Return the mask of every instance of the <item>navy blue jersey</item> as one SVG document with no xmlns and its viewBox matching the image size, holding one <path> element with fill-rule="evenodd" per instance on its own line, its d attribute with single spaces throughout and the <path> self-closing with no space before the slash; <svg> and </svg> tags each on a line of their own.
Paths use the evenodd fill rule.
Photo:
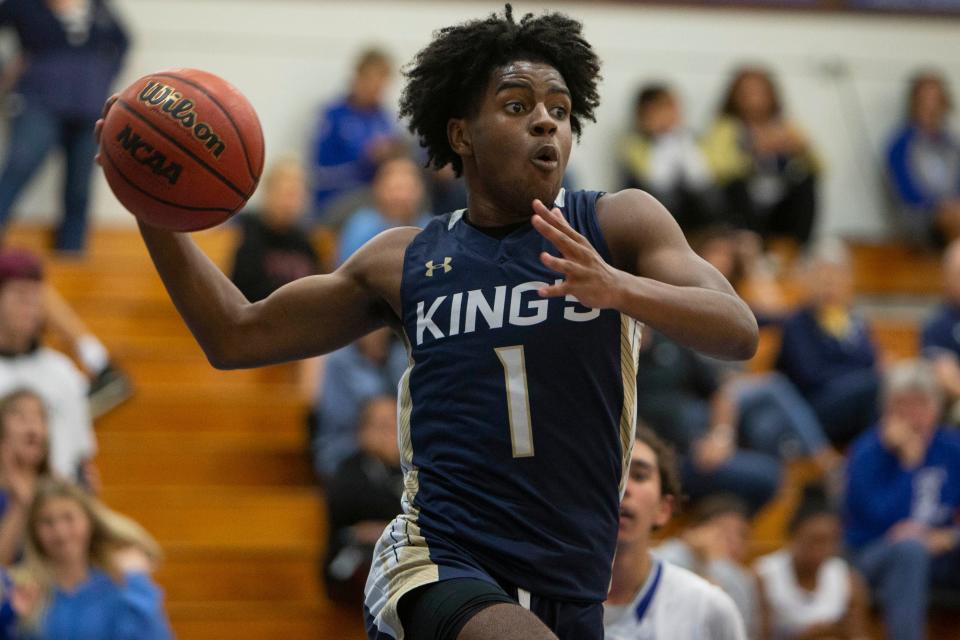
<svg viewBox="0 0 960 640">
<path fill-rule="evenodd" d="M 406 473 L 405 511 L 414 518 L 424 538 L 443 579 L 444 565 L 435 555 L 454 546 L 497 579 L 542 596 L 568 600 L 603 601 L 608 589 L 618 527 L 620 493 L 634 434 L 638 323 L 614 310 L 589 310 L 572 297 L 543 299 L 536 290 L 562 277 L 541 264 L 540 252 L 560 253 L 529 224 L 498 241 L 464 222 L 461 211 L 436 218 L 412 241 L 405 254 L 401 297 L 403 324 L 412 363 L 400 386 L 400 446 Z M 588 238 L 605 260 L 611 259 L 596 218 L 597 192 L 561 192 L 557 202 L 572 227 Z"/>
</svg>

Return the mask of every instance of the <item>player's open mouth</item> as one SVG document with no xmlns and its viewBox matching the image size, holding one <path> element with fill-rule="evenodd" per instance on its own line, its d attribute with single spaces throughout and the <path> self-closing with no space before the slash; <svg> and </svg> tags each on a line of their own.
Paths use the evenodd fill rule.
<svg viewBox="0 0 960 640">
<path fill-rule="evenodd" d="M 531 158 L 531 162 L 539 169 L 547 172 L 551 172 L 557 169 L 559 165 L 559 152 L 556 146 L 548 143 L 537 148 L 534 152 Z"/>
</svg>

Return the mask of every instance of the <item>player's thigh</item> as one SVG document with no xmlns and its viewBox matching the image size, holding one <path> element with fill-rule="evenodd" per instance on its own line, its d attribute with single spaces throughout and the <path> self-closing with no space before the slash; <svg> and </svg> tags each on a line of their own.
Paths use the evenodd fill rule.
<svg viewBox="0 0 960 640">
<path fill-rule="evenodd" d="M 470 618 L 457 636 L 455 640 L 557 640 L 557 636 L 552 633 L 533 613 L 516 604 L 499 603 L 483 609 Z"/>
</svg>

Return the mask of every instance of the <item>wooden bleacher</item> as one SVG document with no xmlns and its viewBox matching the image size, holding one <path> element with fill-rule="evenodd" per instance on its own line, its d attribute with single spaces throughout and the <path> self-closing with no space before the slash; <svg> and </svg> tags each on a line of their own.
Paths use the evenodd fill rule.
<svg viewBox="0 0 960 640">
<path fill-rule="evenodd" d="M 167 557 L 156 577 L 166 591 L 168 609 L 177 636 L 183 640 L 291 638 L 364 639 L 359 612 L 336 607 L 325 600 L 316 575 L 327 531 L 321 497 L 313 486 L 306 456 L 302 416 L 305 409 L 291 366 L 232 372 L 215 371 L 207 362 L 170 303 L 134 229 L 97 230 L 87 256 L 82 259 L 48 259 L 50 279 L 136 381 L 136 397 L 97 422 L 105 502 L 140 521 L 160 540 Z M 939 265 L 934 258 L 917 259 L 894 247 L 855 244 L 853 251 L 858 291 L 880 295 L 930 295 L 939 291 Z M 767 552 L 782 544 L 784 524 L 799 497 L 799 487 L 815 473 L 809 464 L 792 465 L 783 495 L 757 518 L 754 553 Z M 916 354 L 917 323 L 877 317 L 873 322 L 876 338 L 886 354 L 902 358 Z M 234 240 L 232 228 L 194 234 L 199 244 L 219 265 L 226 265 Z M 16 228 L 10 232 L 9 244 L 29 246 L 45 254 L 45 235 L 34 228 Z M 778 346 L 776 332 L 766 332 L 754 369 L 767 368 Z"/>
<path fill-rule="evenodd" d="M 168 609 L 177 637 L 183 640 L 259 640 L 273 638 L 364 638 L 360 613 L 331 606 L 322 593 L 316 570 L 326 533 L 322 500 L 314 488 L 304 448 L 303 405 L 291 367 L 279 366 L 260 370 L 221 372 L 211 368 L 171 305 L 135 229 L 98 230 L 84 259 L 47 259 L 49 278 L 106 345 L 137 386 L 135 397 L 97 422 L 105 502 L 145 525 L 160 541 L 167 556 L 156 576 L 166 592 Z M 223 266 L 234 242 L 231 228 L 194 235 L 206 252 Z M 8 242 L 45 252 L 45 235 L 33 228 L 12 229 Z"/>
</svg>

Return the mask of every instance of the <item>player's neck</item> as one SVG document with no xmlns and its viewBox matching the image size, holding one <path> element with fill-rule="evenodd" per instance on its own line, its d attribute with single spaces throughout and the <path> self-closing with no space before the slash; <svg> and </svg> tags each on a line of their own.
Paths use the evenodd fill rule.
<svg viewBox="0 0 960 640">
<path fill-rule="evenodd" d="M 479 228 L 502 227 L 529 222 L 533 213 L 532 200 L 525 209 L 518 210 L 512 210 L 512 207 L 507 207 L 490 195 L 485 187 L 473 171 L 465 167 L 464 176 L 467 187 L 467 216 L 472 226 Z"/>
<path fill-rule="evenodd" d="M 612 604 L 627 604 L 633 601 L 639 591 L 648 579 L 652 564 L 652 560 L 647 543 L 618 548 L 613 565 L 613 577 L 608 595 L 608 601 Z"/>
</svg>

